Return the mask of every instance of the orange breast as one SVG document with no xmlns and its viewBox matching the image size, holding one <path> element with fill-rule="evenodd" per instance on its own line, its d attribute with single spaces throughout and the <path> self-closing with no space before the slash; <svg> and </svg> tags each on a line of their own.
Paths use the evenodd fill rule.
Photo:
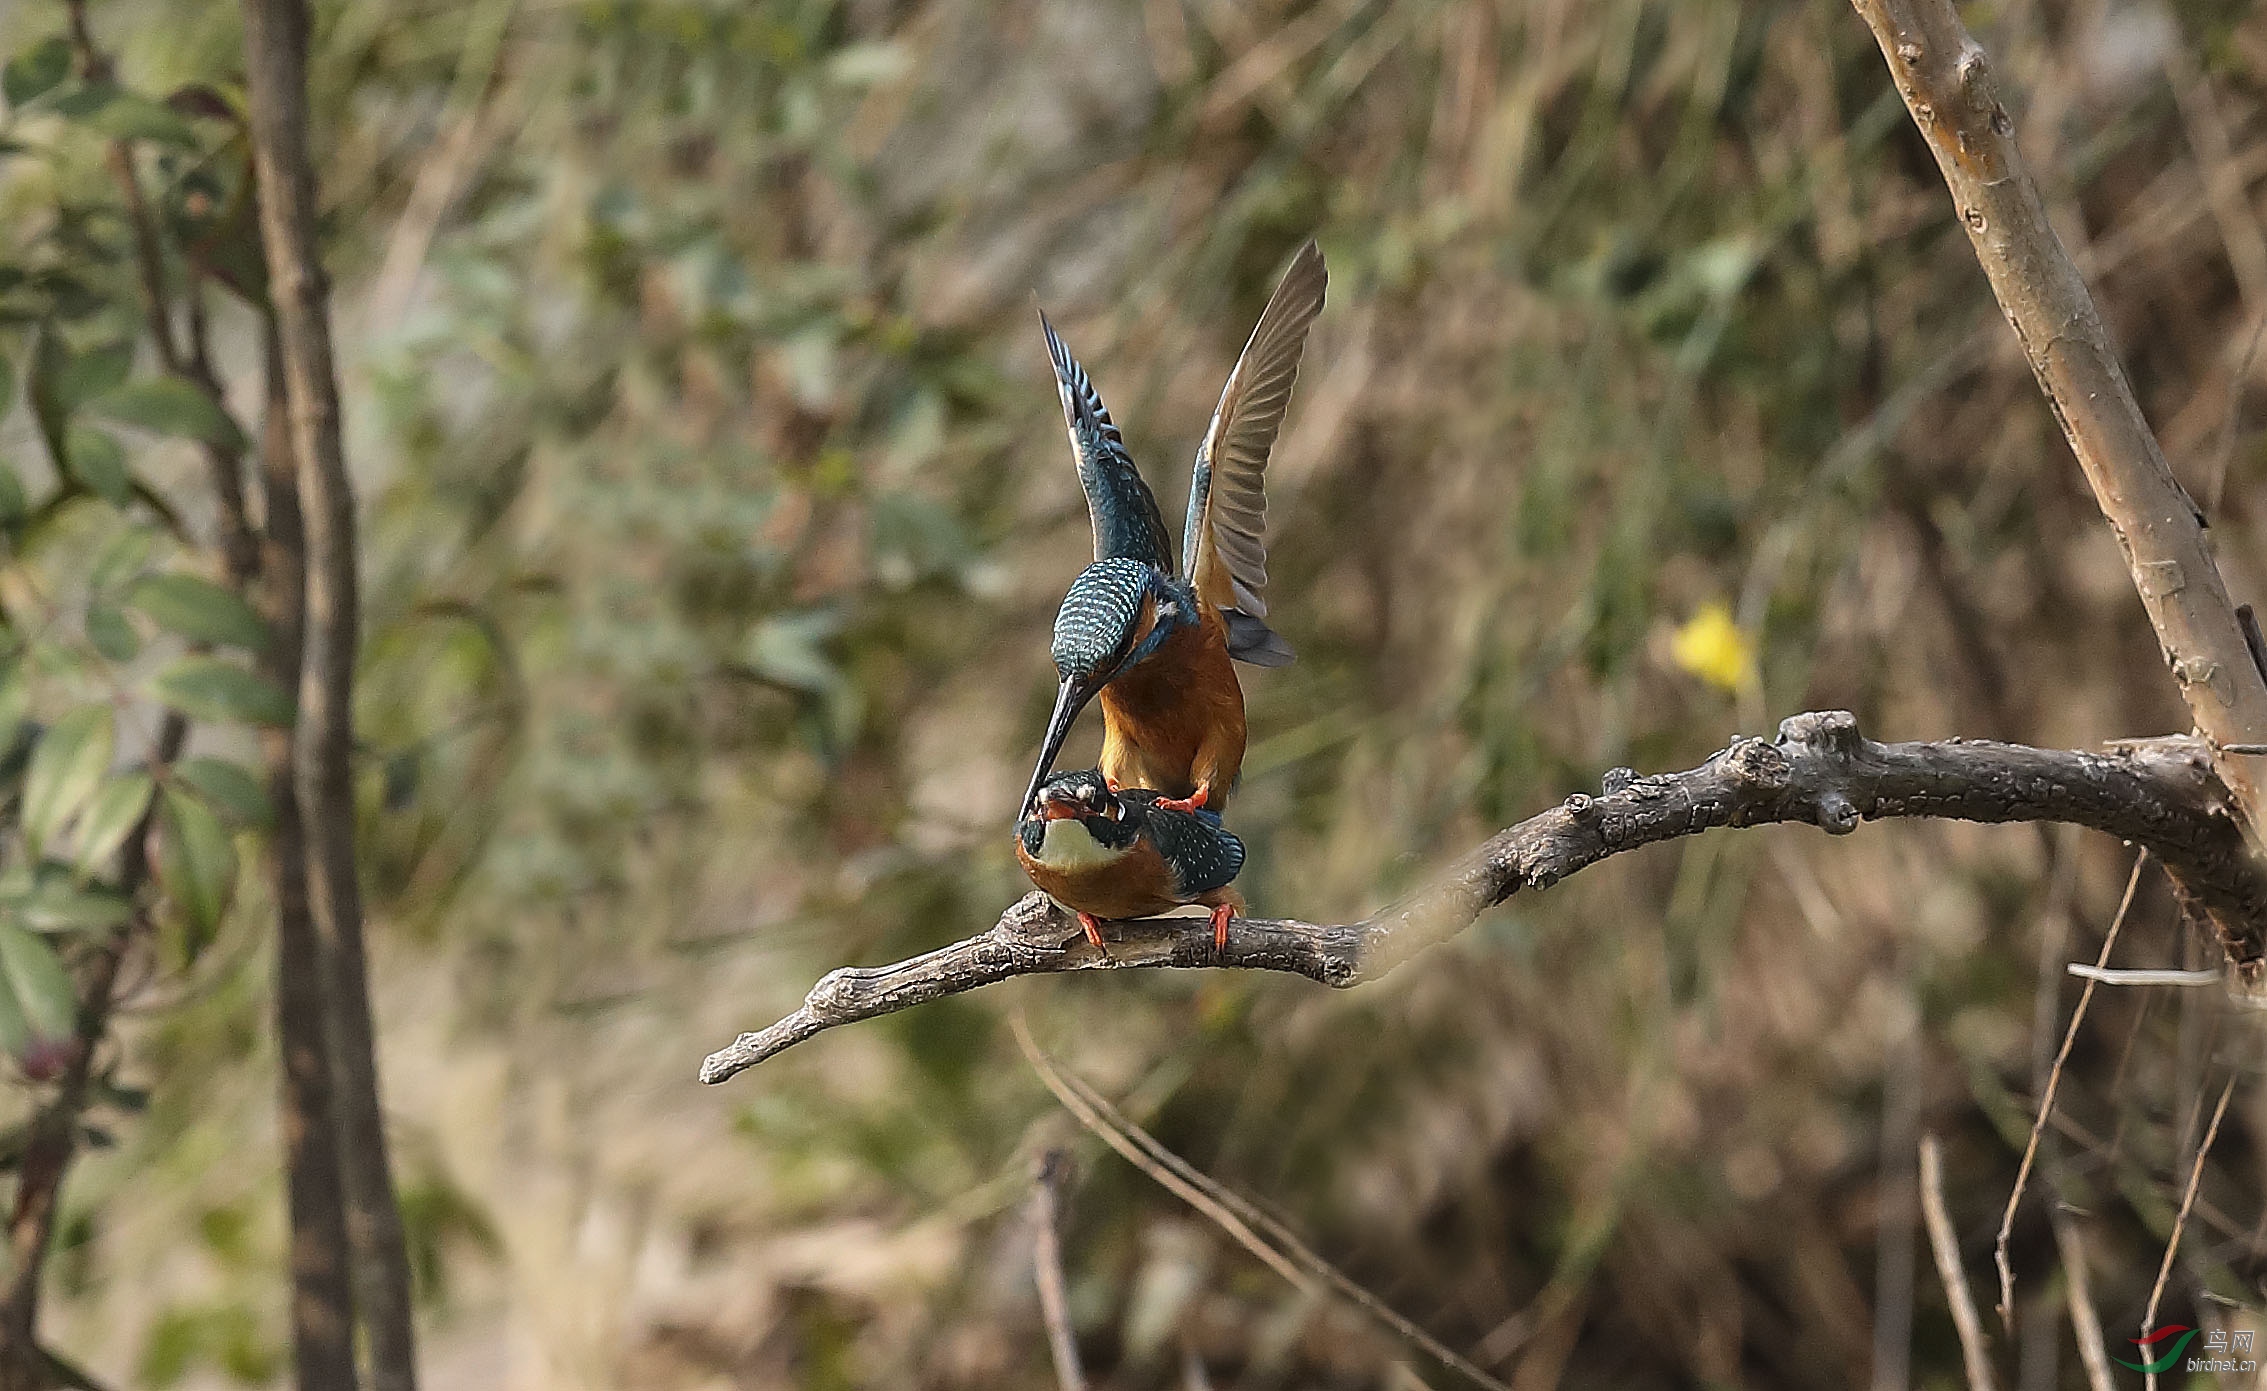
<svg viewBox="0 0 2267 1391">
<path fill-rule="evenodd" d="M 1153 789 L 1169 797 L 1187 797 L 1200 782 L 1212 786 L 1215 809 L 1224 802 L 1238 775 L 1245 747 L 1246 727 L 1240 686 L 1227 650 L 1225 623 L 1209 606 L 1199 626 L 1176 633 L 1153 657 L 1110 683 L 1099 695 L 1106 727 L 1100 769 L 1121 787 Z"/>
<path fill-rule="evenodd" d="M 1066 870 L 1033 860 L 1018 839 L 1016 848 L 1017 859 L 1033 883 L 1063 906 L 1104 919 L 1135 918 L 1163 912 L 1179 905 L 1172 895 L 1173 876 L 1155 845 L 1145 838 L 1137 841 L 1125 854 L 1105 864 Z"/>
</svg>

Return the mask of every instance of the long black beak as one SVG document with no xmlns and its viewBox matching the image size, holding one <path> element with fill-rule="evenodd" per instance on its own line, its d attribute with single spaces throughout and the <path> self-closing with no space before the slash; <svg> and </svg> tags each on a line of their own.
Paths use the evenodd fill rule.
<svg viewBox="0 0 2267 1391">
<path fill-rule="evenodd" d="M 1040 788 L 1051 773 L 1053 764 L 1077 716 L 1091 698 L 1096 688 L 1083 677 L 1066 677 L 1061 682 L 1040 755 L 1024 798 L 1020 804 L 1017 819 L 1019 824 L 1031 810 Z"/>
</svg>

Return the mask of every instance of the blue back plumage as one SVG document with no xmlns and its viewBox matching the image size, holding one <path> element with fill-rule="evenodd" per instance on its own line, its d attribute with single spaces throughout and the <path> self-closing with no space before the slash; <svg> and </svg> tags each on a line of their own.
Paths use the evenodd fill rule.
<svg viewBox="0 0 2267 1391">
<path fill-rule="evenodd" d="M 1042 313 L 1041 318 L 1082 486 L 1088 502 L 1096 559 L 1125 558 L 1144 562 L 1171 576 L 1176 573 L 1176 562 L 1159 505 L 1140 474 L 1090 378 Z"/>
<path fill-rule="evenodd" d="M 1140 619 L 1143 595 L 1156 580 L 1156 572 L 1146 562 L 1124 557 L 1110 557 L 1088 566 L 1075 577 L 1058 610 L 1050 652 L 1059 672 L 1066 675 L 1110 671 Z"/>
</svg>

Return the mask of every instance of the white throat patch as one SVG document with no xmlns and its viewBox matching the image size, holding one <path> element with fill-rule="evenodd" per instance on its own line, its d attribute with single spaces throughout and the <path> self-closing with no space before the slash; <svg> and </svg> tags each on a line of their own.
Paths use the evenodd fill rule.
<svg viewBox="0 0 2267 1391">
<path fill-rule="evenodd" d="M 1110 849 L 1097 841 L 1082 821 L 1076 818 L 1061 818 L 1046 822 L 1040 852 L 1033 859 L 1051 868 L 1068 871 L 1102 866 L 1116 861 L 1122 852 Z"/>
</svg>

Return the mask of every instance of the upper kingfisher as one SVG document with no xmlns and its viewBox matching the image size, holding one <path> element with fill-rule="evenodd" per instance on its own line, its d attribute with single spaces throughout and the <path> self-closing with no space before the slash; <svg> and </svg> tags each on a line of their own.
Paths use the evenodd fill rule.
<svg viewBox="0 0 2267 1391">
<path fill-rule="evenodd" d="M 1244 863 L 1245 848 L 1212 811 L 1178 811 L 1151 790 L 1113 790 L 1098 769 L 1057 775 L 1042 786 L 1017 829 L 1017 859 L 1035 884 L 1076 915 L 1090 942 L 1105 950 L 1096 919 L 1140 917 L 1194 902 L 1210 907 L 1215 947 L 1225 948 L 1229 918 L 1245 910 L 1244 899 L 1230 885 Z"/>
<path fill-rule="evenodd" d="M 1294 257 L 1233 368 L 1196 456 L 1178 571 L 1162 516 L 1089 376 L 1041 314 L 1080 479 L 1088 502 L 1096 559 L 1074 579 L 1058 612 L 1050 651 L 1061 679 L 1046 738 L 1021 810 L 1029 811 L 1076 716 L 1098 692 L 1106 724 L 1099 769 L 1112 788 L 1135 787 L 1157 791 L 1160 807 L 1181 811 L 1221 807 L 1236 783 L 1247 740 L 1243 700 L 1231 659 L 1274 667 L 1293 661 L 1292 649 L 1265 624 L 1264 469 L 1285 415 L 1309 328 L 1322 306 L 1327 278 L 1322 254 L 1311 239 Z"/>
</svg>

